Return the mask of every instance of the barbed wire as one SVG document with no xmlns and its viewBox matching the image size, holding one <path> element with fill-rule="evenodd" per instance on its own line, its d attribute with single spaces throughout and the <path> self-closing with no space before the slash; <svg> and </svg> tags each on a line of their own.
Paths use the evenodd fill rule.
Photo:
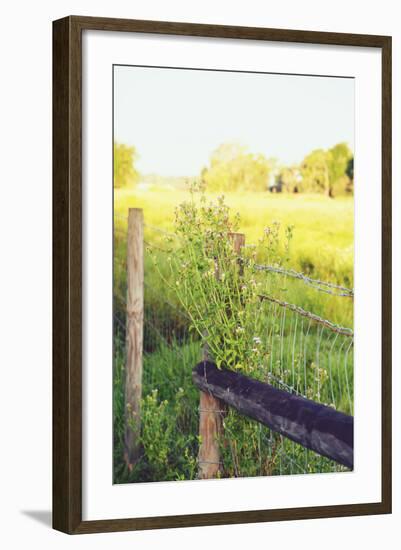
<svg viewBox="0 0 401 550">
<path fill-rule="evenodd" d="M 163 234 L 170 237 L 178 238 L 177 234 L 173 232 L 168 231 L 159 227 L 151 225 L 146 223 L 145 225 L 144 223 L 144 227 L 152 230 L 153 231 Z"/>
<path fill-rule="evenodd" d="M 267 376 L 269 382 L 272 381 L 274 382 L 287 391 L 292 394 L 295 394 L 302 397 L 307 398 L 307 396 L 297 390 L 295 387 L 285 383 L 283 380 L 269 372 Z"/>
<path fill-rule="evenodd" d="M 115 315 L 114 318 L 114 319 L 120 326 L 123 330 L 124 331 L 126 330 L 126 326 L 124 324 L 119 318 L 119 317 Z"/>
<path fill-rule="evenodd" d="M 191 320 L 190 316 L 187 314 L 181 309 L 180 308 L 165 297 L 164 297 L 160 299 L 162 300 L 161 301 L 168 305 L 173 309 L 182 317 L 188 320 Z M 154 288 L 145 281 L 144 282 L 144 286 L 153 292 L 154 292 Z"/>
<path fill-rule="evenodd" d="M 179 316 L 188 321 L 191 320 L 190 316 L 184 311 L 165 297 L 158 297 L 159 301 L 167 305 L 175 311 Z M 127 307 L 127 303 L 126 298 L 124 298 L 114 290 L 114 298 L 125 311 Z M 144 287 L 154 292 L 153 287 L 144 280 Z"/>
<path fill-rule="evenodd" d="M 308 318 L 317 323 L 324 326 L 329 329 L 340 334 L 353 338 L 354 334 L 352 329 L 345 327 L 343 327 L 323 318 L 296 305 L 277 299 L 265 294 L 259 295 L 259 297 L 262 301 L 267 300 L 280 306 L 290 310 L 304 317 Z"/>
<path fill-rule="evenodd" d="M 115 290 L 113 296 L 113 297 L 116 302 L 119 302 L 119 305 L 122 306 L 124 310 L 127 308 L 127 302 L 125 297 L 119 295 Z"/>
<path fill-rule="evenodd" d="M 255 264 L 254 268 L 259 271 L 266 271 L 288 276 L 299 279 L 319 291 L 341 297 L 348 297 L 353 298 L 354 294 L 354 290 L 333 283 L 311 278 L 304 274 L 291 269 L 285 269 L 273 266 L 260 264 Z M 334 292 L 328 289 L 334 289 L 342 292 Z M 322 287 L 328 287 L 326 288 L 320 288 Z"/>
<path fill-rule="evenodd" d="M 150 241 L 144 240 L 144 244 L 150 249 L 153 249 L 164 253 L 169 254 L 173 251 L 172 250 L 164 248 L 149 242 Z"/>
<path fill-rule="evenodd" d="M 114 217 L 120 219 L 127 221 L 128 219 L 128 212 L 125 216 L 115 211 L 114 212 Z"/>
<path fill-rule="evenodd" d="M 114 226 L 114 236 L 128 237 L 127 236 L 127 231 L 119 227 Z"/>
<path fill-rule="evenodd" d="M 172 346 L 171 345 L 168 340 L 157 326 L 148 319 L 144 319 L 144 323 L 151 329 L 164 344 L 165 345 L 170 348 Z M 182 360 L 185 360 L 185 358 L 180 346 L 175 346 L 174 349 Z"/>
</svg>

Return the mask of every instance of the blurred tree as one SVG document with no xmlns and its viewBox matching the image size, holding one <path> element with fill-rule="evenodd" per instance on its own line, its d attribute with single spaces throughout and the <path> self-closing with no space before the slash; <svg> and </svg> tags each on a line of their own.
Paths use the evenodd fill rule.
<svg viewBox="0 0 401 550">
<path fill-rule="evenodd" d="M 347 164 L 346 173 L 348 177 L 352 180 L 354 179 L 354 157 L 352 156 L 349 160 Z"/>
<path fill-rule="evenodd" d="M 327 159 L 327 153 L 322 149 L 316 149 L 306 156 L 301 166 L 302 182 L 302 191 L 309 192 L 326 193 L 330 195 L 329 174 Z"/>
<path fill-rule="evenodd" d="M 303 179 L 299 167 L 295 165 L 291 166 L 283 166 L 276 177 L 276 181 L 277 191 L 281 192 L 280 191 L 292 193 L 297 193 L 302 191 L 302 185 Z"/>
<path fill-rule="evenodd" d="M 346 143 L 339 143 L 327 151 L 327 159 L 329 175 L 330 194 L 333 196 L 344 194 L 347 190 L 350 178 L 347 174 L 348 163 L 352 157 L 352 152 Z"/>
<path fill-rule="evenodd" d="M 348 178 L 348 182 L 346 186 L 346 193 L 351 194 L 354 192 L 354 157 L 352 156 L 348 161 L 346 170 L 346 174 Z"/>
<path fill-rule="evenodd" d="M 246 148 L 236 143 L 226 143 L 219 146 L 212 154 L 210 161 L 210 166 L 203 169 L 201 176 L 208 191 L 263 191 L 267 190 L 269 175 L 274 162 L 272 159 L 268 160 L 262 154 L 254 154 L 247 152 Z"/>
<path fill-rule="evenodd" d="M 135 167 L 135 162 L 138 157 L 135 147 L 122 144 L 114 143 L 114 187 L 119 188 L 135 185 L 139 180 L 139 173 Z"/>
<path fill-rule="evenodd" d="M 352 192 L 353 170 L 351 175 L 350 162 L 353 158 L 352 152 L 346 143 L 340 143 L 327 150 L 319 149 L 312 152 L 306 156 L 301 166 L 302 180 L 301 191 L 326 193 L 328 196 L 333 197 L 345 193 Z"/>
</svg>

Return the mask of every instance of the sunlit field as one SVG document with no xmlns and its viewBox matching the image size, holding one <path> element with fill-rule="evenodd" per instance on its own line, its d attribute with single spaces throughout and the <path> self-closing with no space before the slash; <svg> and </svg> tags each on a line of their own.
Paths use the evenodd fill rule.
<svg viewBox="0 0 401 550">
<path fill-rule="evenodd" d="M 353 198 L 343 197 L 331 199 L 322 195 L 288 194 L 265 193 L 224 193 L 226 201 L 234 212 L 239 212 L 241 216 L 241 231 L 246 234 L 246 243 L 255 243 L 262 233 L 264 228 L 274 221 L 278 221 L 283 225 L 294 225 L 294 235 L 291 258 L 292 267 L 340 283 L 353 286 Z M 188 197 L 188 193 L 181 191 L 165 191 L 158 189 L 143 192 L 124 189 L 114 189 L 115 212 L 120 215 L 126 215 L 130 207 L 143 208 L 145 224 L 172 230 L 175 207 Z M 217 195 L 207 194 L 213 199 Z"/>
<path fill-rule="evenodd" d="M 257 243 L 265 228 L 277 221 L 284 227 L 290 224 L 294 227 L 290 253 L 289 266 L 296 270 L 317 278 L 353 288 L 353 210 L 354 204 L 353 197 L 339 197 L 332 199 L 323 195 L 314 194 L 244 193 L 224 193 L 227 204 L 231 207 L 233 213 L 239 212 L 241 219 L 240 231 L 246 235 L 246 244 Z M 114 189 L 115 226 L 122 236 L 126 230 L 126 218 L 130 207 L 143 208 L 147 238 L 153 242 L 160 242 L 164 237 L 157 229 L 173 231 L 174 211 L 178 204 L 189 198 L 189 193 L 181 190 L 164 190 L 160 188 L 146 191 Z M 312 290 L 297 282 L 289 281 L 288 295 L 294 302 L 331 319 L 335 322 L 352 326 L 352 302 L 345 302 Z M 207 193 L 212 201 L 219 195 Z"/>
</svg>

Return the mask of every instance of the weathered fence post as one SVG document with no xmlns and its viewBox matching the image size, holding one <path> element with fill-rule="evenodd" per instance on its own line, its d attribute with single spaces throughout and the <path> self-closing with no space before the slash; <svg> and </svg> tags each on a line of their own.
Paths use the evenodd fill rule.
<svg viewBox="0 0 401 550">
<path fill-rule="evenodd" d="M 142 393 L 142 362 L 143 340 L 144 294 L 143 210 L 130 208 L 128 218 L 127 253 L 127 313 L 126 336 L 127 352 L 126 361 L 125 396 L 125 460 L 130 470 L 139 457 L 140 446 L 139 441 L 141 426 L 140 408 Z"/>
<path fill-rule="evenodd" d="M 240 259 L 241 251 L 242 248 L 245 244 L 245 234 L 239 233 L 230 233 L 228 237 L 232 240 L 233 248 L 235 252 L 239 257 L 239 264 L 240 274 L 242 274 L 243 267 Z"/>
<path fill-rule="evenodd" d="M 198 458 L 198 464 L 199 468 L 198 477 L 201 479 L 209 479 L 217 477 L 221 471 L 220 450 L 220 442 L 223 432 L 223 418 L 226 408 L 224 403 L 209 393 L 200 391 L 199 420 L 199 428 L 200 444 Z M 233 233 L 229 235 L 232 242 L 235 253 L 240 255 L 242 246 L 245 244 L 245 234 Z M 205 347 L 203 351 L 203 361 L 210 361 L 208 349 Z M 218 265 L 216 271 L 216 276 L 218 276 Z"/>
</svg>

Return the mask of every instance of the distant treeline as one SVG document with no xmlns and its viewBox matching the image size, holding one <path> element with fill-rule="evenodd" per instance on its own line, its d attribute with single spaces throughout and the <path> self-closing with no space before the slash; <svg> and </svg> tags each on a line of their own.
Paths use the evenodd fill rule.
<svg viewBox="0 0 401 550">
<path fill-rule="evenodd" d="M 204 167 L 199 176 L 200 180 L 208 191 L 262 191 L 294 193 L 320 193 L 333 197 L 341 195 L 352 194 L 354 182 L 353 166 L 354 160 L 352 151 L 346 143 L 339 143 L 328 149 L 317 149 L 308 154 L 301 163 L 288 166 L 281 165 L 275 158 L 267 158 L 263 155 L 249 152 L 246 148 L 234 143 L 226 143 L 219 146 L 212 154 L 208 166 Z M 181 187 L 187 178 L 166 178 L 156 175 L 147 175 L 141 176 L 135 167 L 137 156 L 136 148 L 114 143 L 114 187 L 123 187 L 132 186 L 140 181 L 155 184 L 166 184 Z"/>
<path fill-rule="evenodd" d="M 248 191 L 259 191 L 268 190 L 275 192 L 304 193 L 322 193 L 332 196 L 353 193 L 353 154 L 346 143 L 340 143 L 327 150 L 321 149 L 315 150 L 308 154 L 299 165 L 281 166 L 276 159 L 270 159 L 260 154 L 253 154 L 237 144 L 223 144 L 212 154 L 210 165 L 204 168 L 201 175 L 207 189 L 215 191 L 241 190 Z"/>
</svg>

